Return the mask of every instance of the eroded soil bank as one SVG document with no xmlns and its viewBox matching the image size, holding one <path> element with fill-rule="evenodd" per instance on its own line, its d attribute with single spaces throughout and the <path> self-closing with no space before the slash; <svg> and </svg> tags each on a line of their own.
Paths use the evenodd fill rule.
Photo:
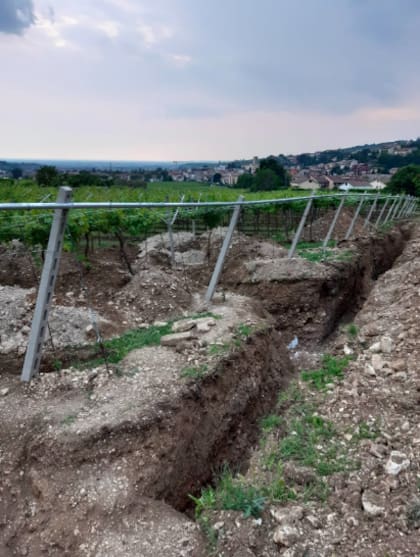
<svg viewBox="0 0 420 557">
<path fill-rule="evenodd" d="M 280 412 L 281 428 L 273 427 L 263 436 L 264 442 L 254 451 L 248 471 L 240 481 L 241 485 L 260 489 L 279 477 L 284 483 L 284 501 L 269 502 L 257 518 L 245 518 L 243 513 L 226 510 L 207 510 L 207 527 L 213 528 L 213 547 L 216 554 L 224 557 L 242 555 L 253 557 L 334 557 L 409 557 L 420 555 L 420 430 L 419 426 L 420 382 L 420 229 L 418 225 L 402 254 L 390 269 L 378 278 L 350 328 L 346 328 L 319 349 L 337 358 L 350 355 L 352 359 L 342 376 L 326 378 L 322 389 L 316 388 L 323 375 L 299 375 L 282 398 L 283 402 L 275 411 Z"/>
<path fill-rule="evenodd" d="M 117 368 L 100 366 L 89 370 L 64 370 L 59 374 L 44 374 L 31 386 L 22 386 L 14 375 L 3 373 L 0 378 L 3 395 L 0 399 L 2 422 L 0 437 L 0 555 L 103 556 L 206 555 L 207 542 L 195 524 L 171 508 L 184 509 L 188 502 L 188 493 L 195 493 L 217 473 L 224 461 L 241 470 L 257 440 L 259 419 L 271 411 L 281 390 L 287 386 L 294 372 L 292 353 L 285 347 L 295 335 L 303 346 L 313 344 L 331 333 L 339 319 L 349 311 L 354 311 L 366 296 L 374 278 L 389 267 L 400 253 L 409 234 L 408 230 L 397 229 L 382 237 L 359 240 L 340 249 L 351 249 L 352 257 L 319 263 L 297 259 L 279 261 L 270 257 L 230 260 L 222 284 L 236 294 L 226 293 L 224 300 L 207 309 L 216 316 L 213 337 L 191 337 L 191 342 L 177 344 L 172 347 L 151 347 L 131 352 Z M 224 546 L 220 535 L 222 555 L 239 555 L 236 544 Z M 246 555 L 278 555 L 281 549 L 270 540 L 270 553 L 242 553 Z M 125 291 L 124 304 L 131 304 Z M 121 315 L 121 307 L 111 309 Z M 254 551 L 251 543 L 245 551 Z"/>
</svg>

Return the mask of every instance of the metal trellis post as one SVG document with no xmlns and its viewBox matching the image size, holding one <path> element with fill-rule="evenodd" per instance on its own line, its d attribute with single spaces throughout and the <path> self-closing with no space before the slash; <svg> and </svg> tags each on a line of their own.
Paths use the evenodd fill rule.
<svg viewBox="0 0 420 557">
<path fill-rule="evenodd" d="M 379 226 L 380 222 L 387 207 L 389 203 L 390 198 L 386 198 L 385 203 L 384 203 L 376 221 L 375 224 L 376 227 Z"/>
<path fill-rule="evenodd" d="M 411 201 L 411 197 L 409 196 L 407 196 L 398 214 L 398 219 L 402 219 L 405 214 L 405 212 L 407 208 Z"/>
<path fill-rule="evenodd" d="M 359 215 L 364 202 L 366 198 L 367 197 L 361 197 L 361 198 L 358 205 L 352 220 L 345 236 L 345 240 L 349 239 L 353 231 L 356 222 Z"/>
<path fill-rule="evenodd" d="M 292 258 L 295 253 L 297 245 L 299 241 L 305 225 L 308 216 L 312 206 L 315 195 L 315 189 L 312 192 L 312 197 L 308 201 L 303 214 L 291 246 L 288 253 L 288 258 Z"/>
<path fill-rule="evenodd" d="M 58 272 L 59 264 L 68 212 L 68 209 L 56 209 L 52 223 L 46 255 L 39 287 L 36 305 L 32 322 L 28 344 L 21 376 L 21 381 L 29 382 L 38 371 L 42 354 L 42 349 L 47 330 L 48 315 L 51 304 Z M 57 199 L 57 203 L 70 203 L 72 196 L 72 189 L 68 187 L 61 187 Z"/>
<path fill-rule="evenodd" d="M 370 220 L 376 208 L 377 203 L 379 196 L 379 192 L 378 192 L 371 206 L 368 214 L 365 220 L 364 224 L 363 229 L 366 229 L 370 222 Z"/>
<path fill-rule="evenodd" d="M 397 203 L 392 213 L 391 212 L 390 221 L 395 220 L 398 213 L 400 207 L 404 199 L 404 197 L 400 195 Z"/>
<path fill-rule="evenodd" d="M 237 204 L 234 209 L 228 229 L 225 237 L 223 243 L 221 250 L 219 254 L 218 259 L 205 296 L 205 301 L 210 302 L 214 294 L 224 263 L 228 250 L 230 246 L 233 234 L 236 227 L 240 212 L 241 206 Z M 238 202 L 242 202 L 245 197 L 241 196 L 238 198 Z"/>
<path fill-rule="evenodd" d="M 390 218 L 390 217 L 393 212 L 398 201 L 398 198 L 396 197 L 389 210 L 382 224 L 386 224 Z"/>
<path fill-rule="evenodd" d="M 324 250 L 327 246 L 329 242 L 337 222 L 343 207 L 346 199 L 345 195 L 341 200 L 341 201 L 337 209 L 327 234 L 323 242 L 323 248 Z"/>
</svg>

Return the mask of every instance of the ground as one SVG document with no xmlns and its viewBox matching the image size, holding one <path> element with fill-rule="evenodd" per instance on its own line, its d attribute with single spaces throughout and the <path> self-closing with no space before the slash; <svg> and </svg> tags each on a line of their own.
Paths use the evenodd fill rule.
<svg viewBox="0 0 420 557">
<path fill-rule="evenodd" d="M 80 264 L 70 253 L 64 257 L 50 325 L 53 345 L 49 344 L 40 377 L 30 385 L 21 385 L 18 376 L 34 303 L 36 281 L 28 255 L 18 244 L 6 253 L 0 293 L 0 409 L 3 427 L 0 433 L 0 554 L 6 557 L 18 555 L 125 556 L 304 556 L 406 556 L 420 554 L 419 534 L 420 518 L 420 431 L 418 427 L 419 390 L 418 363 L 419 359 L 420 229 L 406 226 L 378 235 L 365 235 L 359 222 L 358 237 L 331 250 L 325 260 L 285 259 L 286 250 L 275 243 L 236 235 L 214 304 L 204 305 L 203 296 L 223 235 L 223 230 L 194 239 L 191 235 L 176 235 L 175 265 L 171 265 L 166 237 L 158 237 L 128 249 L 134 275 L 130 274 L 116 248 L 97 251 Z M 201 489 L 216 479 L 226 463 L 239 473 L 230 488 L 235 495 L 248 486 L 252 496 L 240 510 L 232 510 L 216 488 L 216 502 L 202 504 Z M 95 342 L 98 330 L 103 337 L 118 340 L 105 345 L 105 357 Z M 300 375 L 303 368 L 324 370 L 314 374 Z M 200 501 L 195 516 L 190 494 Z M 350 357 L 343 372 L 336 363 Z M 135 336 L 123 336 L 130 329 L 138 331 Z M 323 354 L 332 355 L 329 368 Z"/>
</svg>

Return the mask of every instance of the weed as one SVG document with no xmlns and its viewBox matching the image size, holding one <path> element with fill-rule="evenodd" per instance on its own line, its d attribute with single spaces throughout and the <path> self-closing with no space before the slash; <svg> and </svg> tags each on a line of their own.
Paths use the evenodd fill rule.
<svg viewBox="0 0 420 557">
<path fill-rule="evenodd" d="M 340 359 L 329 355 L 324 355 L 322 363 L 322 367 L 316 370 L 302 372 L 302 379 L 310 383 L 314 387 L 320 390 L 325 389 L 327 385 L 331 383 L 335 379 L 340 379 L 343 377 L 344 371 L 348 365 L 350 358 L 346 357 Z"/>
<path fill-rule="evenodd" d="M 218 320 L 223 319 L 221 315 L 210 312 L 200 312 L 202 313 L 197 313 L 187 317 L 182 317 L 181 319 L 177 319 L 177 320 L 181 320 L 186 318 L 196 320 L 196 319 L 207 318 L 212 318 L 216 320 Z"/>
<path fill-rule="evenodd" d="M 277 404 L 279 408 L 282 408 L 293 403 L 303 402 L 304 398 L 303 394 L 299 387 L 296 383 L 291 383 L 287 389 L 283 391 L 279 394 Z"/>
<path fill-rule="evenodd" d="M 208 371 L 208 366 L 205 364 L 203 364 L 197 367 L 188 367 L 184 368 L 181 372 L 181 377 L 188 378 L 198 379 L 202 378 L 206 375 Z"/>
<path fill-rule="evenodd" d="M 138 329 L 129 331 L 121 336 L 105 341 L 104 346 L 108 363 L 115 364 L 119 362 L 130 352 L 135 349 L 139 349 L 148 346 L 156 346 L 160 344 L 161 337 L 171 332 L 173 324 L 169 323 L 161 326 L 152 326 L 146 329 Z M 88 366 L 97 365 L 102 365 L 106 359 L 102 357 L 89 362 Z"/>
<path fill-rule="evenodd" d="M 358 424 L 354 433 L 352 439 L 356 441 L 367 439 L 376 439 L 380 433 L 380 429 L 376 421 L 372 424 L 363 421 Z"/>
<path fill-rule="evenodd" d="M 55 371 L 60 371 L 63 367 L 63 362 L 61 360 L 57 359 L 53 361 L 53 367 Z"/>
<path fill-rule="evenodd" d="M 358 327 L 353 323 L 352 323 L 348 325 L 346 330 L 349 337 L 354 340 L 357 336 L 358 332 Z"/>
<path fill-rule="evenodd" d="M 71 414 L 67 416 L 61 421 L 62 426 L 63 425 L 69 426 L 72 424 L 76 421 L 77 416 L 73 414 Z"/>
<path fill-rule="evenodd" d="M 303 498 L 305 502 L 307 502 L 315 499 L 324 502 L 326 501 L 330 493 L 330 489 L 327 483 L 324 479 L 320 478 L 307 484 L 303 492 Z"/>
<path fill-rule="evenodd" d="M 407 518 L 408 524 L 412 527 L 416 527 L 416 528 L 420 526 L 420 503 L 418 502 L 414 502 L 410 507 L 407 512 Z"/>
<path fill-rule="evenodd" d="M 279 459 L 288 460 L 293 460 L 303 465 L 314 468 L 320 476 L 327 476 L 337 472 L 351 468 L 353 464 L 347 461 L 336 438 L 337 433 L 333 424 L 319 416 L 314 414 L 306 414 L 292 420 L 290 426 L 289 434 L 281 440 L 278 448 L 277 455 Z"/>
<path fill-rule="evenodd" d="M 213 343 L 215 344 L 210 344 L 208 347 L 208 353 L 211 355 L 217 355 L 228 351 L 229 349 L 229 344 L 227 343 L 218 344 L 220 343 Z"/>
<path fill-rule="evenodd" d="M 243 512 L 245 517 L 259 517 L 264 507 L 266 499 L 262 491 L 252 486 L 243 484 L 242 482 L 234 478 L 229 470 L 225 468 L 220 477 L 216 488 L 207 488 L 201 492 L 201 496 L 197 498 L 190 496 L 196 506 L 196 516 L 200 516 L 204 511 L 212 509 L 234 510 Z"/>
<path fill-rule="evenodd" d="M 271 414 L 261 419 L 260 424 L 261 429 L 266 433 L 267 433 L 279 427 L 283 422 L 283 418 L 277 415 L 273 414 Z"/>
</svg>

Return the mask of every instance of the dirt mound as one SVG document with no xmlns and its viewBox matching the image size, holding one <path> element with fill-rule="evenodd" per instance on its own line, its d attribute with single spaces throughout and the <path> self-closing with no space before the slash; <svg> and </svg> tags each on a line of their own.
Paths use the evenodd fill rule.
<svg viewBox="0 0 420 557">
<path fill-rule="evenodd" d="M 336 210 L 328 210 L 320 217 L 315 220 L 311 223 L 306 225 L 303 231 L 301 239 L 303 241 L 314 242 L 324 241 L 334 217 Z M 354 210 L 350 208 L 344 207 L 340 214 L 339 218 L 334 229 L 331 239 L 339 241 L 344 239 L 354 216 Z M 364 218 L 360 215 L 354 226 L 352 234 L 353 238 L 363 234 Z"/>
</svg>

